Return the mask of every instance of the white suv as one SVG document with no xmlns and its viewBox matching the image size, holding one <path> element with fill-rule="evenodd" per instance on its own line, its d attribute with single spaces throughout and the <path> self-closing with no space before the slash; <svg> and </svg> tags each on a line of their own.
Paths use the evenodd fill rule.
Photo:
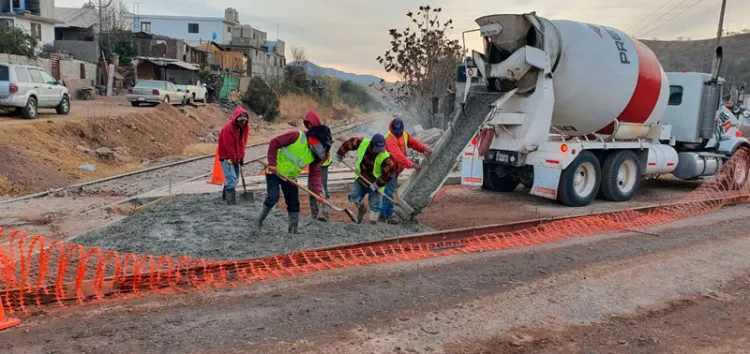
<svg viewBox="0 0 750 354">
<path fill-rule="evenodd" d="M 58 114 L 68 114 L 70 110 L 70 97 L 68 89 L 55 79 L 45 70 L 39 67 L 13 64 L 0 64 L 0 108 L 14 108 L 20 111 L 25 118 L 32 119 L 37 117 L 39 108 L 54 108 Z"/>
</svg>

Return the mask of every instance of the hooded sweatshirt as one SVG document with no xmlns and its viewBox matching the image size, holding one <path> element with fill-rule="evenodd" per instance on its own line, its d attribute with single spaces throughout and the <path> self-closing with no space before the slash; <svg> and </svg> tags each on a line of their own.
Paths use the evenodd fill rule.
<svg viewBox="0 0 750 354">
<path fill-rule="evenodd" d="M 299 139 L 299 131 L 295 130 L 291 130 L 270 140 L 267 156 L 269 166 L 276 166 L 277 162 L 277 154 L 278 150 L 294 143 Z M 309 177 L 312 191 L 317 194 L 321 194 L 323 190 L 322 186 L 320 161 L 316 161 L 309 165 Z M 316 112 L 311 110 L 306 113 L 303 122 L 308 122 L 313 128 L 322 126 L 320 119 Z M 316 139 L 308 136 L 308 144 L 310 143 L 310 139 Z"/>
<path fill-rule="evenodd" d="M 404 136 L 397 136 L 393 133 L 392 122 L 389 125 L 389 130 L 391 134 L 386 136 L 386 149 L 391 155 L 397 165 L 396 170 L 397 175 L 407 168 L 414 168 L 415 164 L 406 156 L 406 150 L 407 146 L 404 145 Z M 408 137 L 408 148 L 415 150 L 421 153 L 425 153 L 428 147 L 404 130 L 402 134 L 406 134 Z"/>
<path fill-rule="evenodd" d="M 241 130 L 237 123 L 237 118 L 243 113 L 249 116 L 249 113 L 241 107 L 237 107 L 234 112 L 231 121 L 224 126 L 220 133 L 218 141 L 218 151 L 220 159 L 229 159 L 235 162 L 239 162 L 243 160 L 245 156 L 245 151 L 247 144 L 249 129 L 249 124 L 247 124 Z"/>
</svg>

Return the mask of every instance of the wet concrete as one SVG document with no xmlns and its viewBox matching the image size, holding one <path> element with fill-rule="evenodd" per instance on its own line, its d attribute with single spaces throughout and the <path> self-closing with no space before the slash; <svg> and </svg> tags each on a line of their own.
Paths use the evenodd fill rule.
<svg viewBox="0 0 750 354">
<path fill-rule="evenodd" d="M 132 253 L 142 253 L 156 255 L 187 256 L 218 260 L 254 258 L 341 244 L 376 240 L 408 234 L 430 231 L 428 227 L 414 223 L 403 225 L 359 225 L 351 223 L 329 223 L 312 220 L 309 216 L 300 217 L 299 234 L 291 235 L 287 233 L 288 217 L 286 213 L 274 210 L 265 221 L 262 230 L 256 227 L 257 216 L 261 207 L 262 200 L 254 203 L 231 206 L 220 200 L 220 193 L 201 195 L 182 195 L 158 204 L 136 215 L 128 217 L 109 226 L 86 234 L 70 241 L 74 243 Z"/>
<path fill-rule="evenodd" d="M 430 202 L 430 195 L 437 190 L 444 179 L 449 173 L 455 164 L 458 157 L 477 131 L 491 109 L 490 105 L 500 97 L 500 95 L 475 95 L 470 97 L 465 109 L 465 115 L 459 110 L 458 117 L 453 126 L 453 132 L 446 142 L 434 152 L 426 169 L 421 173 L 412 176 L 407 189 L 403 191 L 403 199 L 413 208 L 418 211 L 424 209 Z M 444 143 L 438 141 L 438 146 Z"/>
</svg>

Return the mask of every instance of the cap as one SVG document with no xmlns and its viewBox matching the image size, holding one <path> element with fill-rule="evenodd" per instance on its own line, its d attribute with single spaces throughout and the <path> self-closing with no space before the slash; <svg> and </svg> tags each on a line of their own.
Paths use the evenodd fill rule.
<svg viewBox="0 0 750 354">
<path fill-rule="evenodd" d="M 386 151 L 385 146 L 385 139 L 383 135 L 381 134 L 374 134 L 371 140 L 372 147 L 373 145 L 373 150 L 377 153 L 382 153 Z"/>
<path fill-rule="evenodd" d="M 391 123 L 391 130 L 393 134 L 402 134 L 404 131 L 404 125 L 403 121 L 399 118 L 395 118 Z"/>
</svg>

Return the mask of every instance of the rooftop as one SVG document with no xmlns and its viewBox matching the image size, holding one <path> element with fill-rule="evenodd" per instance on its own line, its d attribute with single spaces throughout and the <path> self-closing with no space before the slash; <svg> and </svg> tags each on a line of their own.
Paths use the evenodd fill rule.
<svg viewBox="0 0 750 354">
<path fill-rule="evenodd" d="M 137 14 L 136 16 L 140 19 L 155 19 L 178 20 L 185 20 L 208 21 L 219 21 L 227 23 L 234 23 L 229 21 L 222 17 L 206 17 L 184 16 L 158 15 Z M 123 16 L 127 18 L 133 17 L 133 13 L 127 13 Z"/>
<path fill-rule="evenodd" d="M 69 27 L 88 28 L 99 23 L 97 11 L 93 9 L 62 7 L 55 7 L 55 19 L 63 24 L 56 26 L 59 27 Z"/>
</svg>

